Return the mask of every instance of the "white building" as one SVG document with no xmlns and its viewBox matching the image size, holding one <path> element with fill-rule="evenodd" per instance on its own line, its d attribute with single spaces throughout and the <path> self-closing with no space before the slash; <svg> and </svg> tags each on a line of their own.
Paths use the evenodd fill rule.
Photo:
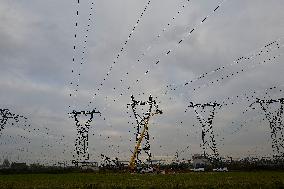
<svg viewBox="0 0 284 189">
<path fill-rule="evenodd" d="M 192 157 L 192 163 L 194 168 L 204 168 L 209 165 L 211 165 L 210 161 L 205 157 L 199 154 L 194 154 Z"/>
</svg>

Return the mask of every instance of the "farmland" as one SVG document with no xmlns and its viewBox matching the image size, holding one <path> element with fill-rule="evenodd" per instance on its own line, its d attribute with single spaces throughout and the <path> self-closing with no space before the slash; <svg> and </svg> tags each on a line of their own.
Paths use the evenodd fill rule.
<svg viewBox="0 0 284 189">
<path fill-rule="evenodd" d="M 0 175 L 0 188 L 3 189 L 21 188 L 26 189 L 51 189 L 55 188 L 59 189 L 68 188 L 84 188 L 88 189 L 97 188 L 161 188 L 165 189 L 170 188 L 284 188 L 284 172 L 270 171 L 261 171 L 259 172 L 239 172 L 217 173 L 210 172 L 202 173 L 186 173 L 162 175 L 163 174 L 146 174 L 142 175 L 138 174 L 120 173 L 77 173 L 55 174 L 20 174 Z"/>
</svg>

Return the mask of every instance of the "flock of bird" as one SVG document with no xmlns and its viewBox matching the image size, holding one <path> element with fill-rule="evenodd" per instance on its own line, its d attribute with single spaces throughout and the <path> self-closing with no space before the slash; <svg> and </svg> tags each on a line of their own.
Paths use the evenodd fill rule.
<svg viewBox="0 0 284 189">
<path fill-rule="evenodd" d="M 153 115 L 162 113 L 157 104 L 164 105 L 163 112 L 167 112 L 167 107 L 182 99 L 184 109 L 183 109 L 180 117 L 175 119 L 175 124 L 178 129 L 183 125 L 188 123 L 187 118 L 191 111 L 196 122 L 194 126 L 198 126 L 197 133 L 187 132 L 182 133 L 185 138 L 196 136 L 201 140 L 202 153 L 209 157 L 220 158 L 219 148 L 224 140 L 223 134 L 227 132 L 230 136 L 239 133 L 256 118 L 270 127 L 273 155 L 280 156 L 284 154 L 283 99 L 283 92 L 282 85 L 273 86 L 263 90 L 253 90 L 242 92 L 238 95 L 226 97 L 206 102 L 200 102 L 190 97 L 195 93 L 223 84 L 227 81 L 240 77 L 244 73 L 262 65 L 277 64 L 279 59 L 282 55 L 281 51 L 283 47 L 283 37 L 273 40 L 252 52 L 238 58 L 233 62 L 205 72 L 194 78 L 179 84 L 170 83 L 156 88 L 152 92 L 161 96 L 149 97 L 148 101 L 144 99 L 148 94 L 148 90 L 137 94 L 139 101 L 135 100 L 134 96 L 127 96 L 134 93 L 135 86 L 140 86 L 146 78 L 150 78 L 153 68 L 163 66 L 163 62 L 178 49 L 185 40 L 189 40 L 207 22 L 221 9 L 226 0 L 221 1 L 193 27 L 186 26 L 186 33 L 180 38 L 168 49 L 164 51 L 150 63 L 144 59 L 161 37 L 174 28 L 177 20 L 186 11 L 186 7 L 190 5 L 191 0 L 184 0 L 179 9 L 171 18 L 158 34 L 154 34 L 152 42 L 135 59 L 135 63 L 143 67 L 141 74 L 134 79 L 130 76 L 130 72 L 135 74 L 135 65 L 119 75 L 119 78 L 111 78 L 115 66 L 119 67 L 120 59 L 125 53 L 129 42 L 134 39 L 135 32 L 140 25 L 152 2 L 147 0 L 133 27 L 101 80 L 89 95 L 90 99 L 80 111 L 80 93 L 81 73 L 87 63 L 89 35 L 94 26 L 94 16 L 95 2 L 89 1 L 89 12 L 86 18 L 86 22 L 81 22 L 81 4 L 86 2 L 76 1 L 76 5 L 74 29 L 74 40 L 71 71 L 70 91 L 69 95 L 72 103 L 68 105 L 70 116 L 75 123 L 77 134 L 74 144 L 66 141 L 66 136 L 51 130 L 47 127 L 37 127 L 25 116 L 19 115 L 4 107 L 0 111 L 0 144 L 2 156 L 18 156 L 17 161 L 24 161 L 34 156 L 42 157 L 41 163 L 61 161 L 67 161 L 64 157 L 72 155 L 73 160 L 77 162 L 91 161 L 90 152 L 94 153 L 101 159 L 102 165 L 108 166 L 113 165 L 118 165 L 118 156 L 113 159 L 95 149 L 89 150 L 91 134 L 90 128 L 92 124 L 96 125 L 97 118 L 106 125 L 112 127 L 109 110 L 122 101 L 125 96 L 129 100 L 125 104 L 127 122 L 129 126 L 128 133 L 132 134 L 131 125 L 134 130 L 135 140 L 130 139 L 130 151 L 134 160 L 138 163 L 142 163 L 140 156 L 144 151 L 146 155 L 146 161 L 150 162 L 154 156 L 151 150 L 151 132 L 148 125 Z M 215 117 L 222 111 L 228 111 L 229 107 L 240 105 L 246 109 L 241 111 L 241 115 L 250 115 L 256 108 L 259 103 L 260 110 L 254 118 L 249 117 L 241 121 L 231 123 L 231 127 L 225 128 L 219 133 L 215 127 Z M 121 144 L 126 143 L 125 135 L 119 135 L 120 144 L 117 144 L 112 136 L 98 134 L 98 138 L 107 146 L 104 150 L 113 152 L 117 155 L 128 153 L 120 150 Z M 116 79 L 120 84 L 112 88 L 112 95 L 108 95 L 106 81 Z M 187 144 L 185 148 L 176 149 L 169 154 L 184 153 L 192 148 Z M 61 159 L 49 153 L 52 149 L 59 150 L 62 155 Z M 97 107 L 98 100 L 109 104 L 102 109 Z M 165 150 L 163 144 L 158 142 L 161 152 Z M 40 151 L 32 150 L 35 145 L 39 146 Z M 216 140 L 217 135 L 221 137 L 220 141 Z M 16 153 L 12 150 L 16 144 Z M 10 131 L 5 133 L 5 129 Z"/>
</svg>

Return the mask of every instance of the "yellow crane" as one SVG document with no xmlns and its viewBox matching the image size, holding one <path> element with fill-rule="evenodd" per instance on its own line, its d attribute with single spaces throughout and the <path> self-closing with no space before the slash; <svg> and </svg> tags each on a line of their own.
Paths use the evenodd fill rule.
<svg viewBox="0 0 284 189">
<path fill-rule="evenodd" d="M 129 163 L 130 170 L 134 171 L 136 167 L 136 163 L 135 160 L 137 156 L 139 148 L 140 148 L 141 144 L 142 141 L 145 135 L 145 133 L 148 129 L 148 125 L 150 117 L 154 116 L 156 114 L 162 114 L 162 111 L 157 109 L 155 113 L 151 113 L 148 117 L 145 118 L 144 123 L 145 123 L 144 126 L 143 130 L 138 140 L 137 141 L 137 142 L 132 155 Z"/>
</svg>

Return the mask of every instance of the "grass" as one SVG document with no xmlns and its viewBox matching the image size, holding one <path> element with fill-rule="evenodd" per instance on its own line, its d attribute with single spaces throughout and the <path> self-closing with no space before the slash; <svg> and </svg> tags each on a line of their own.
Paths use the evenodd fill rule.
<svg viewBox="0 0 284 189">
<path fill-rule="evenodd" d="M 97 173 L 80 173 L 58 174 L 24 174 L 0 175 L 0 188 L 3 189 L 61 189 L 65 188 L 69 189 L 77 188 L 77 189 L 114 188 L 123 188 L 127 189 L 134 188 L 155 188 L 160 189 L 177 188 L 181 189 L 186 188 L 203 189 L 224 188 L 228 188 L 232 189 L 237 188 L 243 189 L 248 188 L 262 188 L 260 189 L 271 188 L 284 189 L 284 172 L 263 171 L 261 172 L 240 172 L 218 173 L 187 173 L 167 175 L 157 175 L 147 174 L 143 175 L 123 173 L 111 173 L 107 174 Z"/>
</svg>

